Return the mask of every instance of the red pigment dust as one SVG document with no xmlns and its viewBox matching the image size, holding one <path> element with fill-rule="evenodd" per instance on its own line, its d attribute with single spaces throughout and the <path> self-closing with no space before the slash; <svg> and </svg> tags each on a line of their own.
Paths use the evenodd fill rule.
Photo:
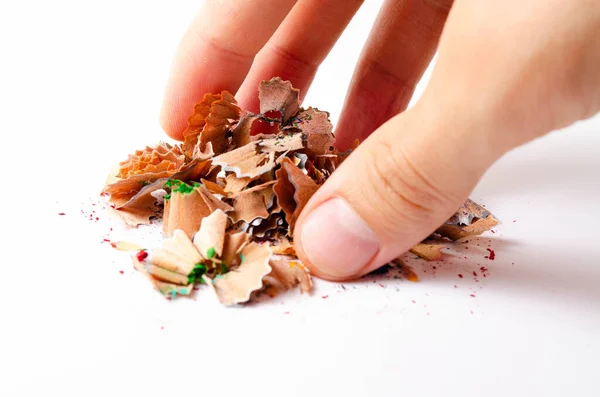
<svg viewBox="0 0 600 397">
<path fill-rule="evenodd" d="M 458 275 L 459 278 L 463 278 L 463 275 L 462 274 L 458 274 Z"/>
<path fill-rule="evenodd" d="M 125 273 L 123 272 L 125 271 L 121 270 L 119 272 L 121 275 Z"/>
<path fill-rule="evenodd" d="M 144 260 L 148 255 L 147 251 L 141 250 L 137 252 L 136 256 L 137 258 L 140 262 Z"/>
<path fill-rule="evenodd" d="M 487 252 L 488 250 L 490 254 L 489 253 L 489 258 L 490 260 L 494 260 L 495 258 L 495 251 L 489 248 L 487 248 Z"/>
<path fill-rule="evenodd" d="M 327 299 L 328 297 L 328 295 L 324 295 L 323 294 L 322 299 Z"/>
<path fill-rule="evenodd" d="M 65 213 L 61 212 L 57 214 L 60 216 L 62 216 L 67 215 Z"/>
<path fill-rule="evenodd" d="M 470 294 L 471 297 L 475 298 L 477 296 L 474 294 Z"/>
</svg>

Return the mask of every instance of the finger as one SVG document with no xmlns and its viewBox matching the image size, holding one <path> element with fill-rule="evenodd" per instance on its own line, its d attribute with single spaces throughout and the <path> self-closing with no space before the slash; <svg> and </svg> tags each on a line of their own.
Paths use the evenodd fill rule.
<svg viewBox="0 0 600 397">
<path fill-rule="evenodd" d="M 305 94 L 309 87 L 319 66 L 325 58 L 363 2 L 363 0 L 299 0 L 292 10 L 265 46 L 257 55 L 248 75 L 239 90 L 236 96 L 242 107 L 255 112 L 259 110 L 257 88 L 260 82 L 278 76 L 285 80 L 290 80 L 293 86 L 299 89 L 301 94 Z"/>
<path fill-rule="evenodd" d="M 453 2 L 452 0 L 387 0 L 380 12 L 356 68 L 336 130 L 336 146 L 342 150 L 350 149 L 357 138 L 361 141 L 391 117 L 406 109 L 416 86 L 434 55 L 446 19 Z"/>
<path fill-rule="evenodd" d="M 178 48 L 167 84 L 160 118 L 162 127 L 171 138 L 180 139 L 187 125 L 187 118 L 191 112 L 195 103 L 199 102 L 205 93 L 217 93 L 223 90 L 236 91 L 250 68 L 254 57 L 272 35 L 293 6 L 295 0 L 280 0 L 228 1 L 208 0 L 204 4 L 191 26 L 184 36 Z"/>
<path fill-rule="evenodd" d="M 313 196 L 303 211 L 294 232 L 295 246 L 300 258 L 315 275 L 326 279 L 341 280 L 359 277 L 389 262 L 421 241 L 446 221 L 466 198 L 488 166 L 502 154 L 471 121 L 456 117 L 432 117 L 431 107 L 418 106 L 393 118 L 367 139 Z"/>
</svg>

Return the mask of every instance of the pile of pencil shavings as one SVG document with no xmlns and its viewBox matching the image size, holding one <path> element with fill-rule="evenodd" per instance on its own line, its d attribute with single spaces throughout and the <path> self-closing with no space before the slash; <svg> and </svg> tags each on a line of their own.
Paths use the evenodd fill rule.
<svg viewBox="0 0 600 397">
<path fill-rule="evenodd" d="M 133 258 L 135 267 L 146 276 L 159 291 L 167 296 L 189 295 L 196 284 L 207 284 L 216 294 L 221 303 L 228 305 L 246 302 L 257 292 L 269 289 L 274 292 L 299 287 L 304 293 L 312 290 L 311 276 L 296 256 L 293 244 L 293 230 L 300 213 L 310 198 L 351 152 L 340 153 L 332 146 L 335 140 L 329 114 L 314 108 L 300 108 L 299 93 L 289 82 L 274 78 L 259 85 L 260 115 L 241 111 L 231 93 L 208 94 L 195 106 L 184 135 L 184 143 L 173 146 L 163 143 L 137 151 L 122 162 L 109 178 L 103 191 L 118 215 L 130 226 L 150 223 L 150 218 L 162 216 L 164 233 L 167 237 L 158 248 L 138 252 Z M 468 200 L 452 218 L 436 231 L 440 235 L 454 240 L 488 231 L 498 221 L 482 207 Z M 414 247 L 411 252 L 428 260 L 441 259 L 441 245 L 424 242 Z M 409 279 L 416 280 L 414 273 L 399 261 L 393 261 Z"/>
</svg>

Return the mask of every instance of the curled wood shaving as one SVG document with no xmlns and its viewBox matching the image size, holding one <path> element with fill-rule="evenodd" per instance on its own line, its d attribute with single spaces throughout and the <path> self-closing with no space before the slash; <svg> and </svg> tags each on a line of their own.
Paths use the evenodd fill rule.
<svg viewBox="0 0 600 397">
<path fill-rule="evenodd" d="M 246 302 L 250 299 L 251 293 L 262 288 L 263 284 L 263 277 L 272 272 L 269 263 L 272 254 L 270 248 L 266 245 L 260 245 L 256 243 L 250 243 L 241 251 L 244 258 L 240 266 L 221 277 L 211 281 L 215 292 L 221 304 L 230 305 Z"/>
<path fill-rule="evenodd" d="M 238 232 L 236 233 L 226 233 L 225 238 L 223 252 L 221 259 L 230 269 L 234 269 L 235 267 L 239 266 L 240 262 L 240 254 L 243 248 L 248 244 L 250 236 L 244 232 Z"/>
<path fill-rule="evenodd" d="M 458 240 L 466 237 L 479 235 L 497 225 L 498 221 L 488 210 L 468 198 L 453 216 L 446 223 L 436 230 L 436 233 L 454 240 Z"/>
<path fill-rule="evenodd" d="M 247 177 L 238 178 L 234 173 L 231 173 L 226 176 L 225 181 L 225 186 L 224 191 L 228 194 L 233 194 L 241 192 L 252 180 L 251 178 Z"/>
<path fill-rule="evenodd" d="M 299 150 L 303 149 L 306 145 L 306 138 L 303 134 L 299 133 L 284 135 L 278 135 L 272 138 L 259 140 L 258 142 L 258 146 L 261 153 L 278 152 L 283 152 Z"/>
<path fill-rule="evenodd" d="M 222 195 L 223 196 L 227 196 L 228 193 L 225 191 L 223 187 L 216 183 L 205 179 L 200 180 L 204 186 L 208 189 L 208 191 L 214 194 Z"/>
<path fill-rule="evenodd" d="M 315 108 L 309 107 L 308 109 L 300 112 L 292 121 L 293 126 L 301 129 L 301 130 L 306 137 L 306 147 L 316 155 L 322 155 L 328 152 L 335 141 L 335 138 L 333 134 L 333 126 L 329 119 L 329 113 L 320 111 Z"/>
<path fill-rule="evenodd" d="M 111 209 L 111 211 L 117 215 L 126 225 L 132 227 L 136 227 L 140 225 L 147 225 L 151 223 L 151 218 L 157 215 L 157 210 L 145 209 Z"/>
<path fill-rule="evenodd" d="M 390 264 L 398 269 L 404 276 L 408 281 L 414 282 L 418 282 L 419 280 L 418 276 L 411 267 L 406 264 L 400 258 L 396 258 L 398 259 L 393 260 Z"/>
<path fill-rule="evenodd" d="M 437 261 L 442 259 L 443 255 L 441 249 L 446 248 L 442 245 L 429 244 L 423 243 L 419 243 L 410 250 L 410 252 L 428 261 Z"/>
<path fill-rule="evenodd" d="M 233 120 L 235 121 L 239 118 L 241 111 L 231 93 L 227 91 L 223 91 L 220 95 L 206 94 L 200 103 L 195 105 L 193 114 L 188 119 L 188 128 L 183 132 L 184 140 L 183 149 L 188 157 L 193 158 L 194 153 L 207 153 L 206 145 L 210 142 L 213 150 L 215 154 L 223 153 L 227 148 L 226 132 L 231 125 Z"/>
<path fill-rule="evenodd" d="M 146 266 L 146 271 L 154 278 L 161 281 L 173 284 L 180 285 L 185 285 L 189 284 L 187 276 L 167 269 L 156 265 L 150 265 Z"/>
<path fill-rule="evenodd" d="M 265 219 L 269 216 L 264 199 L 264 195 L 259 191 L 254 191 L 247 193 L 242 191 L 234 201 L 233 207 L 234 209 L 229 215 L 234 223 L 238 222 L 241 220 L 249 223 L 258 218 Z"/>
<path fill-rule="evenodd" d="M 258 119 L 259 119 L 260 115 L 249 113 L 242 116 L 236 126 L 232 130 L 232 143 L 235 148 L 241 147 L 246 145 L 251 142 L 251 131 L 253 123 Z"/>
<path fill-rule="evenodd" d="M 179 170 L 184 163 L 185 157 L 179 146 L 174 147 L 166 143 L 161 143 L 154 147 L 147 146 L 144 150 L 138 150 L 127 157 L 129 158 L 119 164 L 119 172 L 117 176 L 120 178 L 125 179 L 133 175 L 141 175 L 148 174 L 157 179 L 161 177 L 165 177 L 173 174 Z"/>
<path fill-rule="evenodd" d="M 234 209 L 229 215 L 234 223 L 241 221 L 249 223 L 258 218 L 265 219 L 269 216 L 268 206 L 272 201 L 274 195 L 273 190 L 274 181 L 273 181 L 242 191 L 231 196 L 234 201 L 233 207 Z"/>
<path fill-rule="evenodd" d="M 217 210 L 220 210 L 224 212 L 228 212 L 234 209 L 228 204 L 224 202 L 209 191 L 204 185 L 200 184 L 200 185 L 196 187 L 197 191 L 200 193 L 211 213 Z"/>
<path fill-rule="evenodd" d="M 202 219 L 210 215 L 212 211 L 207 204 L 203 194 L 199 190 L 195 189 L 189 193 L 172 193 L 169 200 L 165 201 L 165 207 L 163 219 L 163 230 L 167 236 L 173 235 L 174 231 L 178 229 L 184 231 L 188 237 L 192 237 L 195 232 L 199 229 Z"/>
<path fill-rule="evenodd" d="M 178 229 L 173 232 L 173 237 L 163 240 L 161 247 L 151 251 L 150 260 L 152 264 L 170 271 L 178 273 L 185 276 L 187 281 L 187 275 L 191 273 L 195 265 L 204 259 L 200 254 L 190 239 L 184 231 Z"/>
<path fill-rule="evenodd" d="M 270 278 L 270 284 L 277 288 L 286 289 L 291 289 L 299 284 L 302 292 L 310 292 L 314 286 L 309 272 L 300 262 L 289 257 L 283 256 L 272 256 L 270 263 L 272 270 L 272 272 L 268 275 L 277 281 L 275 282 Z"/>
<path fill-rule="evenodd" d="M 238 178 L 247 177 L 253 179 L 273 169 L 276 165 L 274 153 L 257 153 L 258 148 L 256 142 L 252 142 L 242 147 L 213 158 L 212 163 L 221 167 L 224 172 L 233 172 Z"/>
<path fill-rule="evenodd" d="M 297 112 L 300 106 L 299 97 L 299 90 L 292 87 L 291 81 L 283 81 L 279 76 L 267 81 L 260 82 L 259 89 L 260 113 L 265 114 L 273 111 L 277 111 L 281 113 L 281 119 L 285 122 Z"/>
<path fill-rule="evenodd" d="M 296 252 L 294 247 L 291 243 L 289 239 L 285 237 L 283 237 L 277 241 L 277 244 L 272 246 L 271 248 L 274 254 L 281 255 L 283 255 L 296 256 Z"/>
<path fill-rule="evenodd" d="M 154 179 L 157 175 L 143 174 L 130 176 L 126 179 L 123 179 L 105 186 L 102 193 L 110 196 L 109 201 L 118 209 L 128 210 L 130 212 L 141 212 L 151 207 L 150 200 L 154 205 L 154 199 L 151 198 L 151 194 L 157 190 L 163 188 L 165 182 L 170 178 L 185 181 L 198 179 L 206 174 L 210 167 L 210 161 L 193 161 L 183 166 L 177 173 L 171 174 L 169 178 L 165 177 Z"/>
<path fill-rule="evenodd" d="M 143 247 L 142 247 L 137 244 L 124 241 L 120 241 L 116 242 L 110 242 L 111 247 L 117 250 L 126 252 L 129 251 L 139 251 L 143 249 Z"/>
<path fill-rule="evenodd" d="M 176 294 L 189 295 L 193 290 L 193 283 L 186 286 L 183 286 L 159 280 L 151 275 L 147 270 L 150 265 L 145 264 L 144 262 L 139 260 L 136 255 L 132 255 L 132 260 L 134 268 L 147 277 L 156 289 L 161 293 L 166 296 L 172 296 Z"/>
<path fill-rule="evenodd" d="M 290 235 L 292 234 L 295 223 L 304 207 L 310 198 L 318 189 L 317 185 L 310 177 L 306 175 L 296 166 L 292 162 L 289 158 L 284 158 L 281 163 L 281 168 L 276 173 L 278 179 L 274 189 L 279 203 L 286 214 L 286 219 L 290 227 Z"/>
<path fill-rule="evenodd" d="M 194 235 L 193 244 L 202 255 L 208 259 L 210 259 L 208 253 L 212 249 L 218 257 L 222 257 L 225 238 L 225 234 L 228 224 L 228 217 L 222 210 L 218 209 L 203 219 L 199 231 Z"/>
<path fill-rule="evenodd" d="M 212 158 L 215 155 L 212 142 L 208 142 L 203 149 L 200 148 L 200 144 L 197 144 L 194 148 L 192 154 L 192 159 L 200 160 L 204 160 Z"/>
</svg>

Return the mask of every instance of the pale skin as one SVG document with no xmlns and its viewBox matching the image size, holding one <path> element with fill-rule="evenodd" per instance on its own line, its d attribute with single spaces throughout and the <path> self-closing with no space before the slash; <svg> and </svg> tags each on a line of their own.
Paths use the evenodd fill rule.
<svg viewBox="0 0 600 397">
<path fill-rule="evenodd" d="M 552 131 L 590 117 L 600 112 L 600 0 L 540 0 L 512 1 L 488 0 L 386 0 L 369 36 L 355 70 L 336 130 L 336 145 L 344 151 L 358 138 L 363 142 L 311 199 L 295 227 L 294 238 L 299 256 L 317 276 L 333 280 L 353 279 L 376 269 L 415 245 L 451 216 L 469 194 L 488 167 L 509 150 Z M 278 75 L 306 93 L 318 68 L 362 2 L 354 0 L 236 0 L 226 1 L 208 0 L 180 44 L 167 88 L 160 120 L 169 136 L 180 140 L 191 108 L 206 92 L 234 91 L 242 109 L 257 110 L 256 88 L 261 81 Z M 415 87 L 436 51 L 438 58 L 430 82 L 415 106 L 405 111 Z"/>
</svg>

